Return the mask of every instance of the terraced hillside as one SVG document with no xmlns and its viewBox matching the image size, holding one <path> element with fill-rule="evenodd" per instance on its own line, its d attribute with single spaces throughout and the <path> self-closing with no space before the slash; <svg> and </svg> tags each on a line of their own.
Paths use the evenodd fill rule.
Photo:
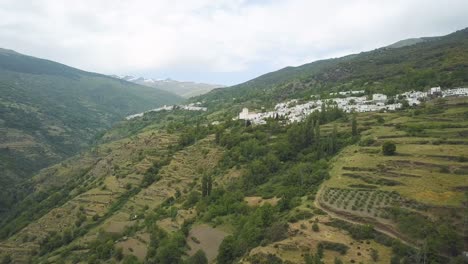
<svg viewBox="0 0 468 264">
<path fill-rule="evenodd" d="M 405 241 L 423 248 L 429 252 L 436 247 L 434 240 L 436 236 L 450 236 L 451 233 L 466 234 L 466 227 L 464 217 L 466 211 L 468 180 L 468 141 L 467 137 L 468 129 L 467 108 L 468 102 L 466 98 L 432 101 L 421 109 L 392 113 L 371 113 L 358 115 L 358 123 L 362 131 L 359 144 L 346 147 L 334 160 L 330 172 L 331 178 L 324 183 L 319 193 L 318 206 L 335 216 L 356 222 L 373 224 L 377 228 Z M 396 144 L 396 154 L 387 156 L 382 153 L 382 144 L 390 140 Z M 443 251 L 447 254 L 462 249 L 463 241 L 459 240 L 456 244 L 446 245 Z M 457 230 L 447 231 L 442 223 L 452 223 Z"/>
<path fill-rule="evenodd" d="M 12 259 L 18 263 L 78 262 L 111 261 L 158 262 L 162 260 L 170 260 L 172 255 L 177 263 L 181 257 L 187 260 L 203 251 L 209 260 L 222 262 L 218 257 L 218 248 L 223 246 L 224 240 L 233 235 L 238 235 L 242 221 L 256 221 L 258 212 L 277 211 L 282 198 L 261 199 L 256 192 L 242 192 L 244 179 L 251 169 L 249 165 L 231 166 L 227 156 L 231 155 L 224 144 L 231 132 L 246 128 L 233 124 L 220 135 L 221 127 L 195 126 L 198 117 L 194 116 L 185 126 L 181 122 L 194 113 L 168 112 L 122 123 L 104 135 L 101 144 L 89 151 L 46 169 L 33 178 L 34 192 L 15 208 L 0 228 L 1 239 L 0 246 L 1 256 Z M 302 198 L 309 206 L 297 204 L 298 210 L 314 212 L 310 199 Z M 280 214 L 275 213 L 274 218 L 295 219 L 295 213 L 286 211 Z M 275 183 L 282 174 L 277 174 L 276 179 L 260 188 L 267 190 L 271 184 L 275 184 L 276 192 L 281 193 L 281 186 Z M 281 228 L 281 236 L 270 241 L 280 241 L 288 229 Z M 247 128 L 244 137 L 252 137 L 254 132 Z M 382 253 L 391 251 L 387 246 L 380 246 Z M 240 144 L 247 152 L 251 145 Z M 316 244 L 310 244 L 310 250 L 315 250 Z M 291 221 L 290 227 L 293 231 L 296 225 Z M 248 218 L 238 218 L 240 213 Z M 273 136 L 271 144 L 277 141 Z M 256 242 L 248 249 L 253 249 Z"/>
<path fill-rule="evenodd" d="M 51 259 L 65 250 L 80 248 L 76 255 L 80 255 L 84 247 L 98 236 L 99 230 L 111 234 L 127 234 L 129 229 L 143 225 L 144 215 L 167 201 L 168 197 L 184 197 L 197 185 L 197 181 L 201 174 L 215 166 L 220 157 L 219 151 L 212 146 L 213 136 L 205 139 L 186 149 L 171 153 L 170 146 L 177 143 L 177 136 L 152 132 L 137 134 L 132 140 L 126 139 L 103 145 L 89 153 L 51 168 L 35 177 L 39 189 L 44 188 L 49 189 L 53 186 L 74 185 L 64 204 L 52 209 L 3 242 L 0 247 L 19 261 L 27 261 L 27 257 L 36 253 L 40 256 L 59 247 L 52 242 L 55 237 L 70 233 L 74 242 L 55 253 L 44 256 L 39 259 Z M 170 232 L 173 228 L 178 229 L 194 212 L 180 210 L 176 216 L 158 220 L 163 228 Z M 142 230 L 128 237 L 118 245 L 128 254 L 128 247 L 136 237 L 149 237 L 149 231 Z M 65 175 L 76 174 L 75 170 L 81 170 L 87 163 L 90 167 L 75 179 L 63 179 Z M 142 260 L 146 257 L 147 244 L 137 256 Z M 73 249 L 68 257 L 73 258 L 75 255 Z M 148 177 L 159 177 L 150 182 Z"/>
<path fill-rule="evenodd" d="M 246 126 L 241 122 L 229 121 L 213 127 L 204 113 L 189 113 L 181 111 L 155 113 L 133 120 L 122 122 L 104 135 L 100 144 L 89 151 L 43 170 L 33 178 L 34 192 L 17 206 L 0 227 L 0 256 L 18 263 L 115 263 L 182 263 L 205 257 L 209 263 L 320 263 L 386 263 L 400 261 L 416 263 L 423 257 L 437 263 L 447 263 L 461 254 L 463 192 L 466 188 L 466 127 L 466 98 L 446 101 L 427 102 L 424 107 L 391 113 L 372 113 L 358 114 L 356 120 L 358 130 L 353 132 L 354 117 L 331 108 L 312 115 L 302 123 L 286 124 L 281 120 L 271 120 L 264 126 Z M 396 142 L 396 154 L 386 157 L 380 153 L 382 143 L 389 140 Z"/>
<path fill-rule="evenodd" d="M 144 111 L 155 107 L 180 102 L 182 98 L 168 92 L 131 83 L 95 73 L 87 72 L 54 62 L 20 54 L 10 50 L 0 49 L 0 216 L 25 193 L 16 184 L 22 184 L 41 169 L 61 161 L 88 147 L 97 136 L 127 115 Z"/>
<path fill-rule="evenodd" d="M 8 249 L 13 255 L 23 260 L 35 252 L 44 252 L 44 245 L 49 250 L 53 250 L 55 246 L 43 242 L 52 239 L 55 233 L 59 235 L 65 232 L 72 232 L 75 236 L 84 235 L 93 226 L 100 224 L 123 205 L 135 191 L 145 177 L 145 171 L 164 162 L 168 153 L 168 146 L 176 141 L 176 137 L 160 134 L 150 134 L 138 134 L 138 139 L 113 142 L 102 146 L 88 153 L 47 169 L 35 177 L 37 193 L 42 189 L 53 194 L 38 204 L 41 205 L 56 196 L 58 201 L 51 205 L 49 211 L 38 212 L 24 211 L 10 223 L 16 227 L 23 222 L 27 225 L 1 245 L 2 249 Z M 83 234 L 75 234 L 78 227 Z M 53 186 L 57 186 L 58 190 L 53 193 Z M 27 203 L 23 206 L 31 207 L 31 204 Z M 64 186 L 68 193 L 63 193 Z"/>
<path fill-rule="evenodd" d="M 7 263 L 238 263 L 461 263 L 466 246 L 466 225 L 468 133 L 467 98 L 438 99 L 394 112 L 348 114 L 329 103 L 300 122 L 291 124 L 281 117 L 266 120 L 266 124 L 255 126 L 241 120 L 233 120 L 229 111 L 239 107 L 238 101 L 224 98 L 233 102 L 234 108 L 227 108 L 223 102 L 214 100 L 215 107 L 206 112 L 174 110 L 149 113 L 135 119 L 121 121 L 103 135 L 91 149 L 41 171 L 26 183 L 30 194 L 11 209 L 0 221 L 0 261 Z M 463 31 L 457 33 L 455 40 L 466 39 Z M 392 153 L 391 146 L 396 146 L 396 152 Z"/>
</svg>

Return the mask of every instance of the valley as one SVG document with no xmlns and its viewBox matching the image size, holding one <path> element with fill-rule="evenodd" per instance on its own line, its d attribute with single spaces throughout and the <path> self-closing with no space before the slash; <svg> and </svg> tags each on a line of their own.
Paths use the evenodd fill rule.
<svg viewBox="0 0 468 264">
<path fill-rule="evenodd" d="M 25 55 L 10 50 L 0 49 L 0 194 L 0 216 L 6 212 L 28 192 L 31 186 L 25 183 L 34 174 L 40 170 L 59 162 L 88 148 L 100 134 L 127 115 L 154 107 L 181 101 L 180 97 L 163 91 L 125 82 L 95 73 L 87 72 L 54 62 Z"/>
<path fill-rule="evenodd" d="M 67 66 L 3 50 L 0 54 L 11 62 L 0 61 L 1 115 L 2 143 L 1 191 L 0 263 L 107 263 L 262 264 L 385 263 L 398 264 L 421 263 L 465 263 L 467 250 L 468 160 L 468 92 L 467 65 L 466 57 L 468 30 L 464 29 L 446 36 L 406 41 L 372 51 L 283 69 L 235 86 L 219 89 L 185 100 L 176 95 L 103 75 L 81 71 Z"/>
</svg>

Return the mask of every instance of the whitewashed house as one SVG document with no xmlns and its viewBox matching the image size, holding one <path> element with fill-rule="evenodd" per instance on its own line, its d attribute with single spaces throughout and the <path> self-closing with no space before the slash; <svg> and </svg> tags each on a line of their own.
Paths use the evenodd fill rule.
<svg viewBox="0 0 468 264">
<path fill-rule="evenodd" d="M 431 89 L 430 87 L 429 94 L 430 95 L 436 95 L 441 94 L 441 87 L 432 87 Z"/>
<path fill-rule="evenodd" d="M 376 103 L 386 103 L 387 99 L 387 96 L 383 94 L 373 94 L 372 99 L 373 102 Z"/>
</svg>

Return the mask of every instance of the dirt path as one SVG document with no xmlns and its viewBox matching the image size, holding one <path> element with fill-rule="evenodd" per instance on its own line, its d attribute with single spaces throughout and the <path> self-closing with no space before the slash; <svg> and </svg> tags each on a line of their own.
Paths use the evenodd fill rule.
<svg viewBox="0 0 468 264">
<path fill-rule="evenodd" d="M 323 189 L 323 185 L 322 185 L 316 195 L 316 199 L 314 201 L 314 205 L 318 208 L 324 211 L 332 217 L 354 224 L 372 224 L 375 230 L 388 236 L 399 240 L 406 245 L 415 248 L 419 248 L 406 238 L 389 226 L 379 222 L 375 220 L 367 222 L 349 218 L 348 214 L 345 214 L 337 210 L 334 210 L 320 203 L 319 198 L 321 195 Z"/>
</svg>

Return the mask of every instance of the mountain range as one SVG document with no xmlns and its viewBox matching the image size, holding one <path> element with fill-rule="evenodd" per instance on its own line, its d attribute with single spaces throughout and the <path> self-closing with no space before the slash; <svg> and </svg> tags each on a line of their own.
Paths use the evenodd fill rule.
<svg viewBox="0 0 468 264">
<path fill-rule="evenodd" d="M 189 98 L 195 96 L 204 94 L 216 88 L 223 88 L 223 85 L 213 84 L 199 83 L 187 81 L 179 81 L 173 80 L 169 78 L 163 79 L 156 79 L 140 77 L 136 77 L 127 75 L 123 76 L 111 75 L 112 77 L 124 80 L 142 85 L 156 88 L 176 94 L 185 98 Z"/>
<path fill-rule="evenodd" d="M 467 64 L 468 58 L 468 29 L 463 29 L 442 37 L 421 38 L 422 41 L 405 41 L 393 45 L 398 48 L 385 47 L 342 57 L 317 61 L 295 67 L 287 67 L 258 77 L 244 83 L 221 89 L 216 89 L 202 96 L 196 97 L 191 101 L 198 101 L 205 100 L 209 106 L 224 108 L 229 105 L 235 106 L 240 104 L 256 106 L 263 105 L 271 105 L 282 100 L 296 98 L 308 98 L 312 95 L 325 95 L 331 92 L 353 90 L 364 90 L 368 93 L 379 92 L 391 95 L 410 90 L 418 90 L 434 86 L 453 87 L 468 84 Z"/>
<path fill-rule="evenodd" d="M 263 126 L 237 119 L 239 111 L 246 107 L 260 111 L 271 109 L 276 104 L 293 98 L 292 105 L 318 97 L 325 99 L 340 91 L 360 90 L 368 97 L 381 92 L 390 98 L 406 91 L 427 91 L 431 87 L 454 88 L 468 85 L 468 28 L 445 36 L 405 41 L 371 51 L 280 69 L 235 86 L 215 89 L 187 100 L 207 107 L 207 111 L 190 111 L 177 107 L 167 111 L 154 111 L 130 120 L 121 120 L 125 114 L 146 110 L 156 104 L 178 103 L 181 97 L 154 88 L 131 83 L 141 78 L 118 78 L 85 72 L 52 62 L 4 51 L 0 58 L 0 94 L 2 141 L 2 164 L 0 208 L 7 208 L 0 219 L 0 255 L 3 263 L 249 263 L 464 263 L 468 237 L 466 222 L 468 154 L 468 97 L 437 97 L 428 94 L 419 106 L 405 106 L 401 110 L 358 113 L 346 113 L 331 103 L 322 104 L 321 111 L 313 112 L 301 122 L 288 122 L 281 117 L 269 118 Z M 21 166 L 49 156 L 53 157 L 27 170 Z M 406 101 L 397 95 L 393 100 Z"/>
<path fill-rule="evenodd" d="M 0 49 L 0 204 L 0 213 L 8 208 L 7 204 L 12 204 L 15 196 L 13 192 L 14 186 L 20 181 L 28 178 L 41 169 L 75 154 L 90 144 L 97 135 L 127 115 L 143 111 L 166 104 L 176 103 L 182 101 L 181 97 L 165 91 L 119 80 L 100 74 L 84 71 L 58 63 L 21 54 L 10 50 Z"/>
</svg>

